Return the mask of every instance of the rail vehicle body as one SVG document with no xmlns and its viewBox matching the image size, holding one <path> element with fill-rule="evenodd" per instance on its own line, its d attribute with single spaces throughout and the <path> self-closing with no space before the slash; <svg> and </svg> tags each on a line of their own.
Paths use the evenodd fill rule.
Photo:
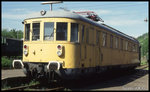
<svg viewBox="0 0 150 92">
<path fill-rule="evenodd" d="M 24 30 L 23 53 L 23 60 L 14 60 L 13 66 L 17 68 L 23 68 L 25 73 L 28 76 L 41 78 L 39 77 L 46 77 L 51 79 L 55 79 L 51 76 L 57 76 L 57 78 L 68 79 L 78 78 L 82 75 L 91 74 L 96 72 L 100 73 L 108 69 L 116 68 L 120 69 L 121 68 L 133 68 L 140 65 L 140 47 L 139 42 L 135 39 L 115 29 L 110 27 L 105 24 L 101 24 L 79 15 L 78 14 L 66 11 L 51 11 L 42 16 L 36 16 L 32 18 L 28 18 L 24 20 Z"/>
<path fill-rule="evenodd" d="M 7 57 L 14 56 L 22 56 L 22 55 L 23 51 L 22 53 L 23 50 L 22 46 L 23 48 L 23 40 L 16 39 L 12 38 L 1 37 L 1 55 L 4 56 L 9 56 Z"/>
</svg>

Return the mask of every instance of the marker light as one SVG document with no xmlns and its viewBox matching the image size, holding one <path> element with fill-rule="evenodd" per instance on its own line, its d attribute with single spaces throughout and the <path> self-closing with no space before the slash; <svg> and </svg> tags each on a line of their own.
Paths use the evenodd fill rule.
<svg viewBox="0 0 150 92">
<path fill-rule="evenodd" d="M 58 56 L 61 56 L 63 53 L 63 46 L 61 45 L 57 45 L 57 52 L 56 52 Z"/>
<path fill-rule="evenodd" d="M 27 45 L 24 45 L 24 49 L 27 49 Z"/>
<path fill-rule="evenodd" d="M 57 47 L 58 50 L 61 50 L 62 48 L 61 44 L 60 46 L 59 44 Z"/>
<path fill-rule="evenodd" d="M 27 57 L 28 52 L 27 47 L 27 45 L 24 45 L 24 50 L 25 48 L 24 53 Z"/>
</svg>

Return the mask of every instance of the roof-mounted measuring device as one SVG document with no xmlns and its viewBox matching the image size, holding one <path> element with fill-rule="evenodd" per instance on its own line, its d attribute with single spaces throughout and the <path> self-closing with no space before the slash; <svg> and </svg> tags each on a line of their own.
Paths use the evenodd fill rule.
<svg viewBox="0 0 150 92">
<path fill-rule="evenodd" d="M 95 12 L 91 11 L 84 11 L 82 12 L 73 12 L 75 13 L 83 15 L 87 15 L 86 18 L 88 18 L 92 20 L 97 22 L 98 21 L 104 22 Z"/>
<path fill-rule="evenodd" d="M 48 2 L 42 2 L 41 4 L 45 5 L 46 4 L 50 4 L 50 11 L 52 11 L 52 4 L 63 3 L 63 1 L 50 1 Z"/>
</svg>

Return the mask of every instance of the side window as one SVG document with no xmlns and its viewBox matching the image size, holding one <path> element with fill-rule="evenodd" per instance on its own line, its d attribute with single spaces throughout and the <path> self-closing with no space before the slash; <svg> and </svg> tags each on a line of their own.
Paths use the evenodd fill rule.
<svg viewBox="0 0 150 92">
<path fill-rule="evenodd" d="M 67 23 L 62 22 L 58 22 L 57 25 L 56 36 L 56 40 L 67 40 Z"/>
<path fill-rule="evenodd" d="M 94 30 L 95 32 L 94 28 L 91 27 L 89 33 L 89 44 L 92 44 L 93 46 L 94 42 Z"/>
<path fill-rule="evenodd" d="M 103 33 L 103 42 L 102 46 L 106 46 L 107 36 L 107 34 L 105 33 Z"/>
<path fill-rule="evenodd" d="M 100 33 L 97 29 L 96 34 L 96 42 L 97 46 L 99 43 L 99 37 L 100 39 L 99 35 L 100 37 Z"/>
<path fill-rule="evenodd" d="M 118 41 L 118 37 L 116 37 L 115 41 L 116 39 L 115 44 L 115 48 L 116 48 L 120 47 L 117 45 L 119 45 Z"/>
<path fill-rule="evenodd" d="M 138 53 L 139 51 L 139 45 L 137 43 L 137 48 L 136 49 Z"/>
<path fill-rule="evenodd" d="M 120 41 L 120 45 L 121 43 L 120 49 L 123 50 L 123 39 L 121 37 Z"/>
<path fill-rule="evenodd" d="M 128 51 L 131 51 L 131 44 L 132 43 L 128 42 Z"/>
<path fill-rule="evenodd" d="M 126 48 L 124 49 L 128 50 L 128 41 L 126 41 Z"/>
<path fill-rule="evenodd" d="M 71 42 L 78 42 L 78 24 L 76 23 L 71 23 Z"/>
<path fill-rule="evenodd" d="M 84 32 L 85 26 L 82 26 L 82 44 L 84 41 Z"/>
<path fill-rule="evenodd" d="M 44 40 L 54 40 L 54 22 L 45 22 L 44 25 Z"/>
<path fill-rule="evenodd" d="M 133 44 L 131 42 L 131 53 L 133 50 Z"/>
<path fill-rule="evenodd" d="M 110 35 L 110 48 L 113 48 L 113 35 Z"/>
<path fill-rule="evenodd" d="M 137 52 L 137 45 L 135 43 L 135 52 Z"/>
<path fill-rule="evenodd" d="M 133 53 L 133 42 L 131 45 L 131 50 Z"/>
<path fill-rule="evenodd" d="M 86 42 L 88 45 L 89 41 L 89 30 L 90 29 L 86 28 Z"/>
<path fill-rule="evenodd" d="M 30 24 L 25 24 L 25 41 L 29 41 L 30 35 Z"/>
<path fill-rule="evenodd" d="M 36 40 L 35 41 L 40 39 L 40 23 L 33 23 L 32 30 L 33 28 L 32 39 L 32 40 Z"/>
<path fill-rule="evenodd" d="M 135 44 L 131 45 L 134 47 L 132 48 L 134 53 L 135 51 Z"/>
</svg>

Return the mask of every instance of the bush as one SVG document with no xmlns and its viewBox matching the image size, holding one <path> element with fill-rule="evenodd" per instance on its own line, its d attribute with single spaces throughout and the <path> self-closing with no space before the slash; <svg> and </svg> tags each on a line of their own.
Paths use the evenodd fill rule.
<svg viewBox="0 0 150 92">
<path fill-rule="evenodd" d="M 1 60 L 2 68 L 7 67 L 8 68 L 12 68 L 12 62 L 13 60 L 6 57 L 2 57 Z"/>
</svg>

